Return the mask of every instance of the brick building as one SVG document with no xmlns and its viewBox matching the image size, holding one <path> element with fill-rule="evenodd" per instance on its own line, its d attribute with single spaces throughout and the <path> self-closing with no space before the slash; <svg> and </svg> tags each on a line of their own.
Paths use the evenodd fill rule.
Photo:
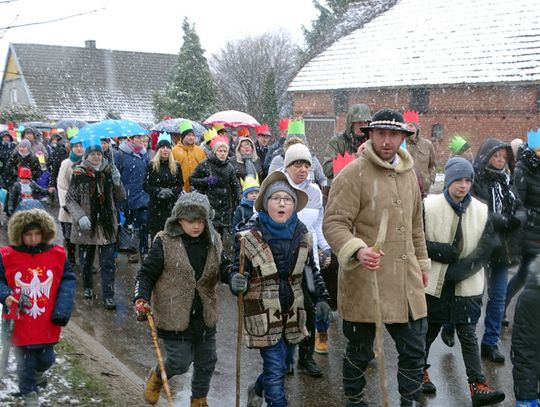
<svg viewBox="0 0 540 407">
<path fill-rule="evenodd" d="M 540 10 L 536 0 L 517 0 L 511 3 L 504 0 L 434 0 L 428 3 L 423 0 L 399 0 L 395 5 L 332 45 L 305 65 L 292 82 L 288 90 L 292 93 L 294 114 L 306 119 L 306 129 L 311 145 L 320 157 L 328 139 L 335 132 L 343 132 L 347 108 L 354 103 L 367 103 L 373 112 L 383 107 L 419 111 L 422 134 L 433 141 L 442 165 L 449 154 L 447 144 L 453 133 L 458 133 L 467 138 L 475 153 L 482 140 L 488 137 L 497 137 L 509 141 L 516 137 L 526 138 L 527 130 L 540 127 Z"/>
</svg>

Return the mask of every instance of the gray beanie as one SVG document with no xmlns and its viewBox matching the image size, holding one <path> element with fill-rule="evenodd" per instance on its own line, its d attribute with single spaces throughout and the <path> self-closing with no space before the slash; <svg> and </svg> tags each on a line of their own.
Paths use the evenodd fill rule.
<svg viewBox="0 0 540 407">
<path fill-rule="evenodd" d="M 312 165 L 312 156 L 308 148 L 305 144 L 297 143 L 299 144 L 294 144 L 287 148 L 284 158 L 284 168 L 286 168 L 293 163 L 300 160 L 305 161 Z"/>
<path fill-rule="evenodd" d="M 452 183 L 463 178 L 468 178 L 473 182 L 474 175 L 474 171 L 473 167 L 469 161 L 461 157 L 453 157 L 447 161 L 444 171 L 445 176 L 444 181 L 444 189 L 447 189 L 451 183 Z"/>
<path fill-rule="evenodd" d="M 24 147 L 28 148 L 26 149 L 31 149 L 31 143 L 30 141 L 26 139 L 22 139 L 19 143 L 19 146 Z"/>
<path fill-rule="evenodd" d="M 294 206 L 296 209 L 297 201 L 297 197 L 295 189 L 291 186 L 288 182 L 279 180 L 280 181 L 276 181 L 269 185 L 264 194 L 263 201 L 263 206 L 265 211 L 267 211 L 267 204 L 270 197 L 276 192 L 280 191 L 285 192 L 293 198 L 294 202 Z"/>
</svg>

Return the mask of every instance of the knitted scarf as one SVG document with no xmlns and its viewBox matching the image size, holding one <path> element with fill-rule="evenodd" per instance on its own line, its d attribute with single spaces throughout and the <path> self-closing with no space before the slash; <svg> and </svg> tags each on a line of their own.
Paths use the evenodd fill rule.
<svg viewBox="0 0 540 407">
<path fill-rule="evenodd" d="M 260 220 L 272 235 L 275 238 L 291 240 L 292 239 L 297 225 L 298 219 L 296 212 L 294 212 L 288 220 L 284 223 L 278 223 L 273 220 L 267 212 L 263 210 L 264 211 L 259 212 L 259 218 Z"/>
<path fill-rule="evenodd" d="M 527 147 L 523 148 L 521 154 L 521 158 L 532 172 L 536 173 L 540 172 L 540 159 L 533 150 Z"/>
</svg>

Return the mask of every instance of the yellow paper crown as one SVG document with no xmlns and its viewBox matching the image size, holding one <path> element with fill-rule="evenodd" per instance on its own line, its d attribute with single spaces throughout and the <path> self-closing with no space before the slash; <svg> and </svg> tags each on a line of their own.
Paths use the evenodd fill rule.
<svg viewBox="0 0 540 407">
<path fill-rule="evenodd" d="M 216 131 L 216 132 L 225 128 L 224 124 L 221 123 L 217 123 L 213 125 L 213 127 Z"/>
<path fill-rule="evenodd" d="M 212 129 L 208 129 L 203 135 L 203 137 L 204 141 L 208 143 L 211 140 L 215 137 L 217 136 L 217 130 L 214 128 L 210 128 Z"/>
<path fill-rule="evenodd" d="M 240 178 L 241 185 L 242 187 L 242 191 L 244 191 L 250 188 L 260 188 L 259 180 L 258 179 L 258 174 L 255 178 L 248 176 L 247 175 L 245 179 Z"/>
</svg>

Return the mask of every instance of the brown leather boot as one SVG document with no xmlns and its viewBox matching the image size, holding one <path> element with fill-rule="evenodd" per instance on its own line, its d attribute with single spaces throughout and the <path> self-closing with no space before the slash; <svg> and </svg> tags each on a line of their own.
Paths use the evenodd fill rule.
<svg viewBox="0 0 540 407">
<path fill-rule="evenodd" d="M 316 332 L 315 341 L 315 352 L 319 354 L 328 354 L 328 336 L 327 332 Z"/>
<path fill-rule="evenodd" d="M 486 383 L 472 383 L 468 386 L 470 387 L 471 396 L 473 407 L 477 407 L 490 405 L 499 403 L 505 399 L 505 394 L 501 391 L 497 391 L 492 388 Z"/>
<path fill-rule="evenodd" d="M 207 397 L 205 397 L 201 398 L 191 399 L 191 407 L 209 407 L 208 403 L 207 402 Z"/>
<path fill-rule="evenodd" d="M 144 396 L 146 402 L 153 405 L 157 403 L 159 399 L 161 389 L 163 384 L 160 378 L 156 373 L 155 369 L 151 369 L 150 374 L 145 387 Z"/>
</svg>

